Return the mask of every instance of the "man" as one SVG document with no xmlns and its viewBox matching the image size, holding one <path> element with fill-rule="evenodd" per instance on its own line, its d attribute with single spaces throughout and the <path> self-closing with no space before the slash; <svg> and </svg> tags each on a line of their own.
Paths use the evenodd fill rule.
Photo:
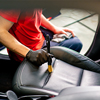
<svg viewBox="0 0 100 100">
<path fill-rule="evenodd" d="M 76 37 L 74 41 L 74 34 L 72 31 L 65 28 L 64 29 L 60 28 L 59 28 L 54 25 L 49 21 L 42 15 L 42 10 L 40 9 L 35 9 L 33 10 L 28 11 L 12 10 L 0 10 L 0 42 L 8 48 L 8 51 L 10 58 L 15 60 L 19 62 L 22 62 L 24 58 L 26 58 L 33 63 L 37 65 L 40 65 L 46 62 L 50 54 L 47 53 L 42 49 L 44 45 L 45 39 L 40 29 L 39 30 L 40 26 L 42 26 L 51 31 L 55 34 L 68 34 L 65 32 L 70 32 L 72 34 L 73 38 L 73 39 L 70 40 L 74 42 L 71 45 L 69 42 L 68 46 L 70 44 L 69 48 L 74 49 L 73 50 L 79 47 L 80 47 L 77 51 L 79 52 L 81 50 L 82 46 L 81 42 Z M 58 45 L 63 46 L 67 46 L 64 44 L 68 43 L 64 41 L 63 43 L 61 42 L 60 44 L 58 43 L 51 42 L 51 46 Z M 75 40 L 78 40 L 78 42 L 75 42 Z M 73 46 L 76 48 L 70 48 L 73 47 Z"/>
</svg>

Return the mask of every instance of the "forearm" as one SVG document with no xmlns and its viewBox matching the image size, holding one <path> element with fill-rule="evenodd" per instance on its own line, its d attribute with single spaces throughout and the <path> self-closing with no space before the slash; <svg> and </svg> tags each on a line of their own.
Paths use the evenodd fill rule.
<svg viewBox="0 0 100 100">
<path fill-rule="evenodd" d="M 41 22 L 41 26 L 42 26 L 50 30 L 55 33 L 56 29 L 56 26 L 54 25 L 43 16 L 45 15 L 42 15 L 41 18 L 42 19 Z"/>
<path fill-rule="evenodd" d="M 28 54 L 29 48 L 27 48 L 27 47 L 23 45 L 14 38 L 8 31 L 4 30 L 0 30 L 0 42 L 12 51 L 18 54 L 23 57 L 26 57 L 27 52 Z"/>
<path fill-rule="evenodd" d="M 70 29 L 58 27 L 53 24 L 49 21 L 42 15 L 41 18 L 42 19 L 41 24 L 42 26 L 52 31 L 53 33 L 58 34 L 64 34 L 68 36 L 67 32 L 70 32 L 74 38 L 74 36 L 75 36 L 73 32 L 74 31 L 68 30 Z"/>
</svg>

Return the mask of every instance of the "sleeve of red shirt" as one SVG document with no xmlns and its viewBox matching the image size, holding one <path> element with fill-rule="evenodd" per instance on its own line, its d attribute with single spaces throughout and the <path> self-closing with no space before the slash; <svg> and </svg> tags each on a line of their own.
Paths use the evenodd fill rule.
<svg viewBox="0 0 100 100">
<path fill-rule="evenodd" d="M 0 16 L 1 16 L 6 19 L 12 22 L 17 23 L 20 13 L 20 11 L 18 10 L 0 10 Z"/>
</svg>

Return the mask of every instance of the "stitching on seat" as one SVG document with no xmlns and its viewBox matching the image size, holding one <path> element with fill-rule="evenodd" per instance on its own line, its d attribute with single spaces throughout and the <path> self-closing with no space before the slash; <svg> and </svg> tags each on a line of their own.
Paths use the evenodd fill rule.
<svg viewBox="0 0 100 100">
<path fill-rule="evenodd" d="M 82 81 L 84 70 L 82 68 L 82 73 L 81 73 L 79 82 L 77 83 L 80 83 L 76 86 L 80 86 Z"/>
</svg>

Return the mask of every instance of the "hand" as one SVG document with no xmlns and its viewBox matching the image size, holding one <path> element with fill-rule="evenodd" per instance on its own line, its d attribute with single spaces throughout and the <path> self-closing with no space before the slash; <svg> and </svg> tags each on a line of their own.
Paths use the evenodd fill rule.
<svg viewBox="0 0 100 100">
<path fill-rule="evenodd" d="M 62 28 L 56 27 L 55 31 L 53 32 L 56 34 L 64 34 L 68 36 L 67 32 L 70 32 L 71 33 L 73 37 L 75 37 L 74 33 L 72 33 L 74 32 L 66 28 Z"/>
<path fill-rule="evenodd" d="M 48 57 L 50 56 L 53 57 L 53 55 L 48 53 L 44 50 L 42 49 L 35 51 L 34 51 L 30 49 L 28 53 L 26 54 L 26 58 L 31 62 L 36 65 L 39 66 L 48 61 Z"/>
</svg>

